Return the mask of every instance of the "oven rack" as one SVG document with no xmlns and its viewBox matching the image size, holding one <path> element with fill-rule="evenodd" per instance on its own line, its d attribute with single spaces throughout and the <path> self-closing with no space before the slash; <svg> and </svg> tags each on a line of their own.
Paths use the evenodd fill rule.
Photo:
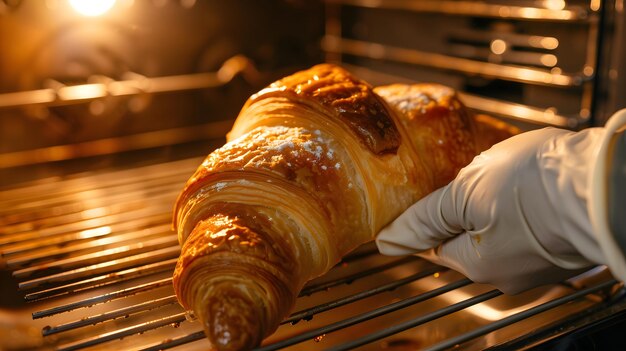
<svg viewBox="0 0 626 351">
<path fill-rule="evenodd" d="M 0 94 L 0 109 L 6 109 L 30 106 L 61 106 L 84 103 L 92 100 L 113 97 L 133 96 L 143 94 L 159 94 L 191 90 L 195 90 L 220 87 L 229 83 L 238 75 L 251 82 L 261 81 L 261 74 L 247 57 L 241 55 L 237 55 L 226 60 L 216 72 L 201 73 L 156 77 L 147 77 L 135 72 L 126 72 L 123 80 L 115 80 L 109 77 L 99 75 L 95 75 L 89 78 L 89 84 L 68 85 L 55 81 L 51 82 L 54 87 L 35 90 L 6 93 Z"/>
<path fill-rule="evenodd" d="M 524 86 L 524 90 L 549 92 L 557 99 L 564 98 L 565 92 L 578 97 L 567 104 L 541 101 L 537 99 L 509 96 L 500 98 L 506 100 L 491 105 L 488 93 L 480 106 L 490 108 L 487 112 L 533 124 L 552 125 L 569 128 L 579 128 L 591 122 L 594 107 L 592 103 L 597 93 L 594 84 L 598 79 L 598 53 L 602 8 L 603 2 L 596 0 L 585 2 L 563 2 L 556 6 L 547 2 L 447 0 L 440 1 L 430 0 L 413 1 L 405 0 L 376 1 L 362 0 L 325 0 L 325 33 L 320 43 L 327 62 L 344 64 L 349 63 L 402 75 L 413 75 L 405 67 L 412 67 L 422 72 L 418 78 L 436 81 L 449 85 L 460 84 L 456 89 L 464 91 L 464 85 L 459 82 L 481 77 L 486 82 L 500 81 L 509 88 Z M 584 28 L 584 50 L 576 54 L 584 59 L 574 64 L 569 61 L 574 54 L 562 50 L 567 37 L 557 30 L 533 32 L 481 29 L 467 25 L 471 20 L 486 19 L 500 23 L 532 23 L 534 28 L 542 28 L 548 23 L 560 28 Z M 415 23 L 431 15 L 439 18 L 441 23 L 433 28 L 432 45 L 420 45 L 420 41 L 430 40 L 427 35 L 408 24 L 406 31 L 383 37 L 371 34 L 380 30 L 366 30 L 392 22 L 373 22 L 372 18 L 382 18 L 391 13 L 410 15 Z M 399 43 L 396 36 L 405 37 Z"/>
<path fill-rule="evenodd" d="M 482 1 L 466 0 L 424 0 L 420 1 L 398 0 L 375 1 L 361 0 L 324 0 L 328 3 L 371 8 L 379 8 L 417 12 L 464 16 L 508 18 L 519 20 L 557 22 L 584 22 L 589 21 L 590 11 L 597 11 L 600 6 L 600 0 L 592 0 L 589 8 L 582 6 L 565 4 L 561 7 L 542 6 L 537 3 L 533 5 L 520 5 L 520 2 L 510 2 L 491 3 Z"/>
<path fill-rule="evenodd" d="M 135 168 L 44 179 L 0 191 L 0 268 L 12 272 L 34 321 L 42 330 L 42 348 L 58 350 L 108 349 L 161 350 L 180 347 L 192 350 L 206 348 L 206 340 L 198 322 L 178 305 L 171 284 L 171 276 L 179 251 L 176 235 L 170 230 L 171 210 L 175 196 L 202 159 L 194 158 L 184 160 Z M 476 284 L 456 272 L 429 263 L 417 257 L 392 258 L 380 256 L 371 242 L 354 251 L 326 275 L 308 283 L 300 295 L 295 312 L 284 321 L 278 331 L 265 342 L 259 350 L 298 349 L 326 349 L 333 350 L 394 348 L 407 344 L 431 350 L 443 350 L 461 345 L 466 349 L 481 349 L 498 345 L 527 335 L 529 326 L 535 331 L 550 328 L 564 332 L 563 321 L 589 316 L 611 304 L 611 297 L 619 285 L 602 268 L 580 280 L 534 290 L 516 297 L 508 297 L 488 286 Z"/>
</svg>

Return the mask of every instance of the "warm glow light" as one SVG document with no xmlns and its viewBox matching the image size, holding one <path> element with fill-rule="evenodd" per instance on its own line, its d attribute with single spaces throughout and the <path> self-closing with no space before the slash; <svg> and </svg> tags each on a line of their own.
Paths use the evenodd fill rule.
<svg viewBox="0 0 626 351">
<path fill-rule="evenodd" d="M 103 84 L 85 84 L 83 85 L 71 86 L 67 86 L 60 89 L 56 92 L 60 100 L 71 100 L 92 99 L 104 97 L 108 94 L 106 88 Z"/>
<path fill-rule="evenodd" d="M 79 233 L 79 237 L 83 239 L 90 238 L 92 238 L 105 235 L 110 234 L 112 231 L 111 227 L 107 226 L 101 226 L 103 227 L 99 227 L 91 229 L 84 230 L 80 232 Z"/>
<path fill-rule="evenodd" d="M 112 8 L 116 1 L 117 0 L 68 0 L 73 9 L 79 13 L 85 16 L 90 16 L 90 17 L 102 15 L 103 14 Z"/>
<path fill-rule="evenodd" d="M 545 3 L 545 7 L 551 10 L 562 10 L 565 8 L 566 4 L 564 0 L 546 0 Z"/>
<path fill-rule="evenodd" d="M 541 46 L 545 47 L 544 48 L 552 50 L 557 48 L 559 44 L 559 43 L 558 39 L 551 37 L 543 37 L 540 41 Z"/>
<path fill-rule="evenodd" d="M 507 43 L 504 41 L 500 39 L 496 39 L 491 42 L 490 47 L 491 50 L 494 54 L 499 55 L 503 54 L 507 49 Z"/>
<path fill-rule="evenodd" d="M 544 66 L 551 67 L 555 66 L 558 62 L 557 56 L 549 54 L 548 54 L 541 55 L 540 60 L 540 61 Z"/>
</svg>

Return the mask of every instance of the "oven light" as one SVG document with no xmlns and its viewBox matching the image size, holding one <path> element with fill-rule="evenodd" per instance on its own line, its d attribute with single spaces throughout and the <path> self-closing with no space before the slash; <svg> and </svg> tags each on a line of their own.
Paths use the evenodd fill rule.
<svg viewBox="0 0 626 351">
<path fill-rule="evenodd" d="M 92 17 L 101 15 L 105 13 L 112 8 L 116 1 L 117 0 L 69 0 L 70 4 L 74 10 L 83 15 Z"/>
</svg>

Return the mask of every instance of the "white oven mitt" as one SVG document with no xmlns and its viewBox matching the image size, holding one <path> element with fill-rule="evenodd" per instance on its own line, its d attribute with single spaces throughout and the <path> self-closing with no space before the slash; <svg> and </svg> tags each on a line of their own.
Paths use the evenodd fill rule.
<svg viewBox="0 0 626 351">
<path fill-rule="evenodd" d="M 589 217 L 588 202 L 590 196 L 589 183 L 597 181 L 590 178 L 603 140 L 607 140 L 607 131 L 602 128 L 587 129 L 577 133 L 553 128 L 546 128 L 517 135 L 494 146 L 478 156 L 449 184 L 417 202 L 380 232 L 376 240 L 380 252 L 387 255 L 403 255 L 417 253 L 434 262 L 457 270 L 476 282 L 489 283 L 506 293 L 516 293 L 543 284 L 556 282 L 572 276 L 593 265 L 609 263 L 594 231 Z M 626 277 L 626 265 L 618 268 Z"/>
</svg>

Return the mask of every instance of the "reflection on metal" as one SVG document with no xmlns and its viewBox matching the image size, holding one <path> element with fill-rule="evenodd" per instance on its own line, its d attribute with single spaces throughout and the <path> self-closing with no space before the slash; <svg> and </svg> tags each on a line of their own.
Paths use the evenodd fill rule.
<svg viewBox="0 0 626 351">
<path fill-rule="evenodd" d="M 217 72 L 181 75 L 150 78 L 134 73 L 126 74 L 130 79 L 117 81 L 100 77 L 94 77 L 102 82 L 64 87 L 61 83 L 59 87 L 29 91 L 0 94 L 0 108 L 13 108 L 22 106 L 39 105 L 57 106 L 74 104 L 109 96 L 117 97 L 141 94 L 151 94 L 218 87 L 226 84 L 239 74 L 251 82 L 257 81 L 259 74 L 250 60 L 243 56 L 235 56 L 226 61 Z"/>
<path fill-rule="evenodd" d="M 491 43 L 489 48 L 477 47 L 473 45 L 457 44 L 450 45 L 449 52 L 456 56 L 474 60 L 489 61 L 502 65 L 507 64 L 518 64 L 525 65 L 542 66 L 546 68 L 553 68 L 558 63 L 558 59 L 556 55 L 536 52 L 510 50 L 508 44 L 500 39 L 496 39 Z M 551 72 L 553 75 L 557 73 Z"/>
<path fill-rule="evenodd" d="M 494 39 L 490 44 L 490 49 L 494 54 L 499 55 L 503 54 L 508 48 L 508 47 L 507 43 L 503 40 L 499 39 Z"/>
<path fill-rule="evenodd" d="M 509 117 L 527 122 L 552 125 L 555 126 L 571 128 L 575 127 L 575 120 L 555 113 L 553 109 L 542 109 L 495 99 L 487 98 L 475 95 L 459 92 L 459 95 L 465 104 L 470 108 L 491 114 Z"/>
<path fill-rule="evenodd" d="M 226 120 L 200 125 L 171 129 L 97 140 L 74 144 L 48 147 L 37 149 L 0 154 L 0 169 L 81 158 L 113 154 L 117 153 L 155 148 L 163 146 L 182 144 L 195 141 L 223 138 L 232 126 L 233 120 Z"/>
<path fill-rule="evenodd" d="M 27 300 L 37 302 L 31 310 L 33 327 L 42 331 L 49 350 L 163 350 L 185 345 L 194 350 L 210 348 L 197 320 L 178 304 L 172 288 L 172 274 L 179 251 L 176 234 L 171 231 L 171 205 L 178 192 L 164 189 L 180 188 L 202 159 L 194 158 L 160 164 L 101 172 L 92 172 L 60 178 L 47 178 L 0 191 L 0 258 L 13 262 L 6 272 L 12 272 Z M 607 287 L 614 287 L 607 270 L 590 272 L 564 284 L 540 288 L 512 297 L 502 295 L 490 287 L 473 283 L 456 272 L 431 264 L 418 257 L 392 258 L 379 255 L 372 242 L 348 255 L 326 275 L 307 283 L 298 301 L 299 311 L 289 316 L 274 335 L 267 339 L 262 349 L 274 350 L 292 344 L 296 350 L 346 349 L 346 345 L 362 345 L 383 336 L 390 336 L 380 344 L 371 343 L 369 349 L 380 349 L 403 340 L 419 341 L 419 348 L 438 347 L 437 343 L 453 340 L 468 349 L 481 349 L 526 339 L 529 333 L 549 329 L 568 330 L 572 315 L 584 312 L 588 317 L 587 324 L 597 321 L 608 309 L 602 298 L 612 296 Z M 105 225 L 109 227 L 97 236 L 83 239 L 75 234 Z M 23 223 L 32 223 L 35 227 L 24 232 L 16 229 Z M 498 320 L 484 320 L 484 311 L 490 311 Z M 625 305 L 609 305 L 614 312 L 624 310 Z M 407 334 L 397 332 L 415 326 Z M 147 211 L 156 215 L 148 221 Z"/>
<path fill-rule="evenodd" d="M 557 49 L 560 41 L 555 37 L 500 31 L 474 30 L 463 28 L 463 30 L 458 29 L 450 32 L 447 45 L 448 53 L 457 56 L 491 62 L 552 67 L 556 66 L 558 59 L 555 53 L 545 52 Z"/>
<path fill-rule="evenodd" d="M 583 81 L 582 77 L 578 75 L 555 74 L 545 70 L 484 62 L 450 56 L 441 54 L 388 46 L 370 42 L 341 38 L 330 36 L 326 36 L 322 42 L 323 49 L 330 52 L 359 56 L 374 59 L 387 60 L 458 72 L 473 75 L 479 75 L 491 78 L 541 85 L 567 87 L 580 85 Z"/>
<path fill-rule="evenodd" d="M 588 17 L 588 13 L 586 9 L 578 6 L 560 7 L 551 6 L 541 7 L 517 6 L 497 4 L 492 4 L 480 1 L 462 1 L 430 0 L 415 1 L 403 0 L 325 0 L 329 3 L 371 8 L 379 8 L 420 12 L 439 13 L 449 15 L 458 15 L 526 20 L 549 21 L 585 21 Z"/>
<path fill-rule="evenodd" d="M 428 350 L 445 350 L 453 348 L 457 345 L 484 335 L 504 327 L 514 324 L 555 307 L 563 305 L 588 294 L 601 293 L 605 290 L 609 289 L 620 283 L 615 280 L 609 280 L 593 286 L 579 290 L 569 295 L 558 298 L 498 320 L 492 323 L 455 337 L 451 338 L 428 348 Z"/>
</svg>

